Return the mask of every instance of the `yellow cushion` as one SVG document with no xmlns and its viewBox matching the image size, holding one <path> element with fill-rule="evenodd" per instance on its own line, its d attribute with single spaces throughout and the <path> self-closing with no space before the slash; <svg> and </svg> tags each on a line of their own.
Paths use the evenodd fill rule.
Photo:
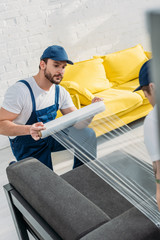
<svg viewBox="0 0 160 240">
<path fill-rule="evenodd" d="M 116 88 L 114 89 L 128 90 L 133 92 L 139 85 L 139 79 L 137 79 L 139 78 L 135 79 L 126 83 L 119 85 L 113 88 Z M 148 104 L 149 102 L 147 98 L 145 96 L 142 90 L 138 91 L 135 92 L 141 96 L 143 100 L 143 104 Z"/>
<path fill-rule="evenodd" d="M 94 96 L 88 89 L 81 87 L 78 83 L 71 81 L 65 81 L 63 82 L 62 80 L 61 85 L 72 95 L 78 94 L 79 98 L 81 104 L 86 105 L 91 104 L 91 102 L 94 97 Z"/>
<path fill-rule="evenodd" d="M 103 134 L 120 127 L 131 122 L 143 117 L 147 115 L 152 109 L 152 108 L 151 104 L 147 104 L 145 105 L 141 105 L 138 107 L 122 115 L 117 114 L 117 117 L 113 118 L 114 117 L 110 118 L 104 117 L 106 118 L 98 119 L 94 118 L 92 122 L 91 123 L 90 127 L 94 129 L 95 132 L 97 137 Z M 112 122 L 111 120 L 112 118 Z"/>
<path fill-rule="evenodd" d="M 112 82 L 117 82 L 115 83 L 121 84 L 127 82 L 136 78 L 138 78 L 140 69 L 141 67 L 148 59 L 144 51 L 142 46 L 139 44 L 134 47 L 106 55 L 101 57 L 104 61 L 103 63 L 105 68 L 107 78 Z"/>
<path fill-rule="evenodd" d="M 80 109 L 81 107 L 79 97 L 76 93 L 75 95 L 71 95 L 72 100 L 77 109 Z M 58 118 L 62 116 L 62 114 L 60 110 L 58 110 L 57 115 L 56 119 L 57 118 Z"/>
<path fill-rule="evenodd" d="M 136 93 L 131 92 L 131 91 L 115 89 L 109 88 L 111 89 L 108 89 L 99 93 L 96 93 L 95 96 L 102 97 L 106 106 L 106 109 L 104 113 L 103 112 L 104 117 L 111 116 L 116 114 L 117 115 L 118 113 L 119 116 L 131 111 L 141 105 L 142 105 L 143 101 L 141 97 L 141 96 Z M 95 119 L 99 118 L 98 114 L 96 117 L 95 115 Z"/>
<path fill-rule="evenodd" d="M 82 87 L 87 89 L 92 93 L 100 92 L 101 91 L 106 89 L 110 87 L 109 81 L 106 78 L 105 70 L 102 62 L 104 61 L 100 58 L 98 59 L 93 59 L 75 63 L 74 65 L 68 65 L 66 68 L 63 80 L 63 82 L 66 81 L 72 81 L 77 83 Z"/>
</svg>

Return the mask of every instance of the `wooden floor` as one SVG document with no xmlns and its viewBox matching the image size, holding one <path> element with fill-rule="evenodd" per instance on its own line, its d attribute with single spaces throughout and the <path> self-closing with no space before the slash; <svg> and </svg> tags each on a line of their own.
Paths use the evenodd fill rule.
<svg viewBox="0 0 160 240">
<path fill-rule="evenodd" d="M 14 225 L 10 212 L 6 198 L 5 194 L 3 190 L 3 185 L 7 184 L 8 182 L 6 174 L 6 168 L 11 160 L 15 159 L 14 158 L 10 149 L 11 148 L 8 148 L 0 150 L 0 240 L 18 240 L 18 239 Z M 59 175 L 72 169 L 73 161 L 73 156 L 67 151 L 63 151 L 63 153 L 58 153 L 57 156 L 54 152 L 53 163 L 55 172 Z M 133 125 L 135 126 L 133 130 L 134 136 L 138 136 L 135 138 L 139 139 L 140 137 L 143 138 L 143 122 L 139 123 L 141 124 L 138 123 L 138 125 Z M 99 137 L 98 143 L 98 147 L 100 154 L 108 149 L 111 151 L 111 146 L 113 149 L 114 143 L 114 139 L 112 144 L 108 143 L 110 145 L 103 147 L 103 140 Z M 123 137 L 125 140 L 125 135 Z M 33 239 L 32 237 L 29 239 Z"/>
</svg>

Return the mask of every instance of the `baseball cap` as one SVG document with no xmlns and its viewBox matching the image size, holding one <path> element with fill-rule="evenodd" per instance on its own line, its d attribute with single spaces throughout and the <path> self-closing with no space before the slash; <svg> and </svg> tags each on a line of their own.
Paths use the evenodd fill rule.
<svg viewBox="0 0 160 240">
<path fill-rule="evenodd" d="M 69 64 L 72 64 L 73 66 L 73 62 L 68 59 L 68 56 L 66 52 L 63 47 L 57 45 L 54 45 L 50 46 L 46 49 L 44 51 L 40 59 L 41 60 L 46 59 L 44 58 L 48 58 L 56 61 L 65 61 Z"/>
<path fill-rule="evenodd" d="M 142 90 L 140 89 L 144 86 L 148 86 L 151 81 L 152 83 L 150 76 L 150 72 L 151 60 L 149 60 L 143 64 L 140 70 L 139 75 L 139 80 L 140 86 L 134 90 L 134 92 L 140 90 Z"/>
</svg>

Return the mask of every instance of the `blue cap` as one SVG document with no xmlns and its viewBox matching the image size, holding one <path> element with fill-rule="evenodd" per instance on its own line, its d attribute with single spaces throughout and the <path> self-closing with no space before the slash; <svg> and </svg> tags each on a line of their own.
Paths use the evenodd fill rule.
<svg viewBox="0 0 160 240">
<path fill-rule="evenodd" d="M 53 45 L 51 46 L 50 46 L 46 49 L 44 51 L 40 59 L 41 60 L 42 60 L 46 58 L 47 58 L 57 61 L 65 61 L 69 64 L 72 64 L 73 66 L 73 62 L 69 60 L 68 61 L 68 56 L 66 52 L 63 47 L 57 45 Z"/>
<path fill-rule="evenodd" d="M 140 86 L 134 90 L 134 92 L 140 90 L 142 90 L 140 89 L 144 86 L 148 86 L 150 82 L 151 83 L 152 81 L 150 75 L 150 68 L 151 60 L 149 60 L 143 64 L 140 70 L 139 75 L 139 80 Z"/>
</svg>

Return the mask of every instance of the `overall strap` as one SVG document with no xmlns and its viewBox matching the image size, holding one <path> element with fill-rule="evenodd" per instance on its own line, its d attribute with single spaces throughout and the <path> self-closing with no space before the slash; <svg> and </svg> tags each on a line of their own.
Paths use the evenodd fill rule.
<svg viewBox="0 0 160 240">
<path fill-rule="evenodd" d="M 32 111 L 36 111 L 36 105 L 34 95 L 31 87 L 29 83 L 25 80 L 21 80 L 17 82 L 21 82 L 25 84 L 28 88 L 30 92 L 32 103 Z"/>
<path fill-rule="evenodd" d="M 59 105 L 59 94 L 60 88 L 59 90 L 59 85 L 55 85 L 55 103 L 57 111 L 58 111 Z"/>
</svg>

